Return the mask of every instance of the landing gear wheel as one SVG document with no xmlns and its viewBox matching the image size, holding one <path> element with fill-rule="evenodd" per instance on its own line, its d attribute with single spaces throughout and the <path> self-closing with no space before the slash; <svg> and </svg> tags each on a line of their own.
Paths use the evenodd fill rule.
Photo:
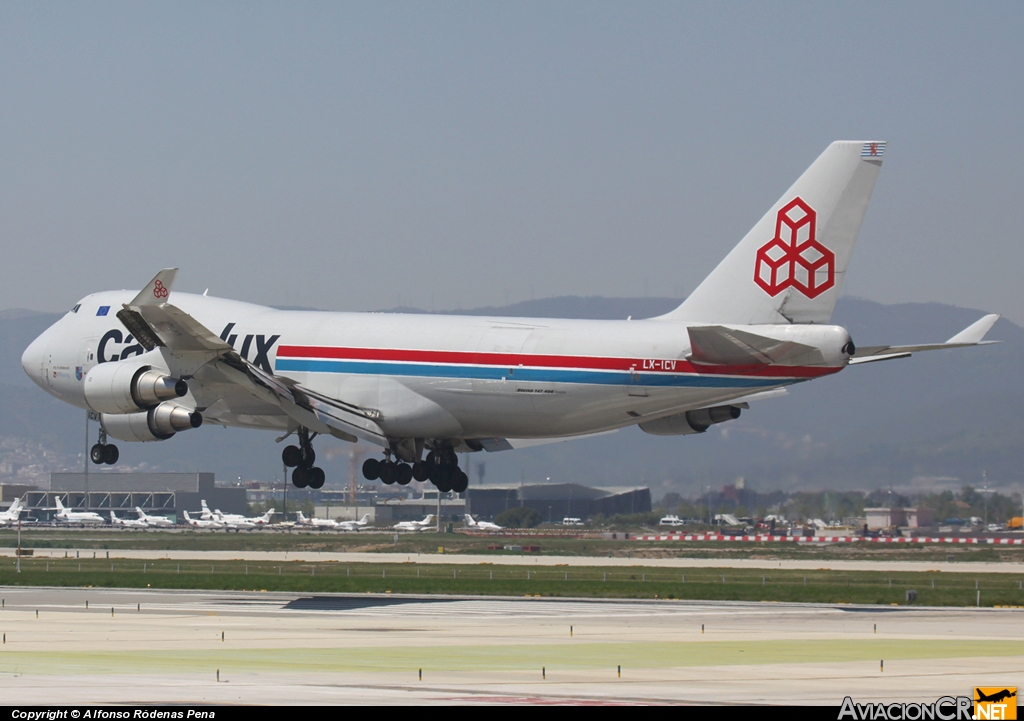
<svg viewBox="0 0 1024 721">
<path fill-rule="evenodd" d="M 325 484 L 325 473 L 320 467 L 312 467 L 309 471 L 308 487 L 314 489 L 319 489 Z"/>
<path fill-rule="evenodd" d="M 430 478 L 431 481 L 440 488 L 441 483 L 450 486 L 453 477 L 453 473 L 454 469 L 450 466 L 446 465 L 435 465 L 431 471 Z"/>
<path fill-rule="evenodd" d="M 302 457 L 302 464 L 308 467 L 312 467 L 314 464 L 316 459 L 316 455 L 311 445 L 304 449 Z"/>
<path fill-rule="evenodd" d="M 119 451 L 116 445 L 109 444 L 103 447 L 103 463 L 110 465 L 114 465 L 119 458 Z"/>
<path fill-rule="evenodd" d="M 292 468 L 299 466 L 302 462 L 302 451 L 298 446 L 290 445 L 282 450 L 282 460 L 285 466 Z"/>
<path fill-rule="evenodd" d="M 456 469 L 456 472 L 452 482 L 452 490 L 458 493 L 462 493 L 466 491 L 468 487 L 469 481 L 468 475 L 460 469 Z"/>
<path fill-rule="evenodd" d="M 429 466 L 424 462 L 418 461 L 411 466 L 412 478 L 419 482 L 426 482 L 429 478 Z"/>
<path fill-rule="evenodd" d="M 363 462 L 362 471 L 365 479 L 370 480 L 377 480 L 380 476 L 380 470 L 381 462 L 374 458 L 370 458 Z"/>
<path fill-rule="evenodd" d="M 452 487 L 450 479 L 447 478 L 443 480 L 435 480 L 434 483 L 439 491 L 445 493 L 451 491 Z"/>
<path fill-rule="evenodd" d="M 90 458 L 93 463 L 98 465 L 105 463 L 105 446 L 97 443 L 90 450 Z"/>
<path fill-rule="evenodd" d="M 306 468 L 301 466 L 300 467 L 296 467 L 292 473 L 292 483 L 297 488 L 306 488 L 309 484 L 310 471 Z"/>
<path fill-rule="evenodd" d="M 404 486 L 409 484 L 413 477 L 411 466 L 405 463 L 397 464 L 397 483 Z"/>
<path fill-rule="evenodd" d="M 395 483 L 397 479 L 397 470 L 395 464 L 388 461 L 386 461 L 380 464 L 379 473 L 380 480 L 386 485 L 390 485 Z"/>
</svg>

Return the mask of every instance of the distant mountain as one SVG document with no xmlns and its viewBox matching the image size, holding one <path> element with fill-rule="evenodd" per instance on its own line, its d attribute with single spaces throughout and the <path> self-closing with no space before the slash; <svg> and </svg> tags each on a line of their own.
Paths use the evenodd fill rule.
<svg viewBox="0 0 1024 721">
<path fill-rule="evenodd" d="M 979 483 L 983 469 L 993 485 L 1019 484 L 1024 463 L 1024 377 L 1016 366 L 1024 345 L 1024 329 L 1000 319 L 988 337 L 1004 343 L 981 348 L 918 354 L 911 358 L 851 367 L 834 377 L 792 387 L 789 397 L 754 404 L 739 420 L 716 426 L 703 435 L 669 438 L 649 436 L 634 428 L 593 439 L 572 441 L 513 452 L 473 455 L 472 481 L 477 484 L 480 464 L 485 466 L 485 483 L 554 479 L 598 485 L 650 484 L 657 494 L 671 489 L 688 493 L 745 477 L 748 488 L 869 488 L 916 483 L 924 489 L 941 479 L 948 484 Z M 34 387 L 20 368 L 21 351 L 60 314 L 0 311 L 0 437 L 30 438 L 62 453 L 81 453 L 84 448 L 84 412 L 64 405 Z M 204 428 L 163 443 L 121 445 L 123 460 L 171 470 L 214 470 L 220 478 L 272 478 L 280 473 L 279 448 L 271 433 Z M 838 302 L 834 322 L 848 327 L 858 345 L 943 341 L 981 316 L 983 312 L 932 303 L 887 305 L 846 297 Z M 530 317 L 639 318 L 662 314 L 680 303 L 676 298 L 637 298 L 565 297 L 529 301 L 508 306 L 457 311 L 462 314 Z M 332 478 L 348 479 L 347 444 L 329 439 L 317 447 Z"/>
</svg>

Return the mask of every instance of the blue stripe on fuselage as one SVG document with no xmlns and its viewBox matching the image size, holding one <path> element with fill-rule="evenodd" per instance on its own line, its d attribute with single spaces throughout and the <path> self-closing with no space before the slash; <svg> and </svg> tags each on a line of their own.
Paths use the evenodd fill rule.
<svg viewBox="0 0 1024 721">
<path fill-rule="evenodd" d="M 436 365 L 358 361 L 318 360 L 278 358 L 274 368 L 279 372 L 331 373 L 493 380 L 633 386 L 668 387 L 753 388 L 788 385 L 803 380 L 772 377 L 732 377 L 697 375 L 642 374 L 636 377 L 628 373 L 609 371 L 571 370 L 515 367 L 511 375 L 506 367 Z"/>
</svg>

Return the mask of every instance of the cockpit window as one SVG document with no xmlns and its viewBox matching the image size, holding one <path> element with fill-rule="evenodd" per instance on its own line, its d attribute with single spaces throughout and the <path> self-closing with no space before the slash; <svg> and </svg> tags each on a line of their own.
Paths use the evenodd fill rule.
<svg viewBox="0 0 1024 721">
<path fill-rule="evenodd" d="M 77 313 L 81 306 L 80 302 L 74 306 L 71 310 L 72 313 Z"/>
</svg>

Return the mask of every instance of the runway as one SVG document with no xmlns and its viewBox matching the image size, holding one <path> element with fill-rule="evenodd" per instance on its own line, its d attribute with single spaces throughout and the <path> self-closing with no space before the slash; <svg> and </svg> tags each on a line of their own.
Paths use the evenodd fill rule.
<svg viewBox="0 0 1024 721">
<path fill-rule="evenodd" d="M 391 704 L 558 703 L 601 704 L 674 703 L 840 703 L 845 694 L 860 702 L 930 701 L 942 695 L 969 694 L 975 685 L 1024 685 L 1024 653 L 1018 640 L 1024 630 L 1024 611 L 1009 609 L 969 609 L 686 602 L 283 594 L 248 592 L 185 592 L 1 587 L 0 629 L 7 637 L 0 649 L 0 691 L 8 704 L 89 703 L 387 703 Z"/>
<path fill-rule="evenodd" d="M 34 549 L 34 558 L 62 558 L 66 557 L 150 560 L 246 561 L 274 563 L 291 561 L 309 563 L 367 563 L 372 564 L 407 563 L 451 565 L 469 565 L 556 566 L 622 568 L 631 567 L 668 568 L 717 568 L 868 571 L 1018 574 L 1024 576 L 1024 563 L 1003 561 L 995 562 L 890 561 L 878 560 L 735 558 L 725 557 L 699 558 L 653 558 L 635 554 L 628 557 L 534 555 L 530 554 L 492 555 L 441 553 L 336 552 L 301 551 L 262 551 L 240 550 L 214 551 L 181 550 L 81 549 L 42 549 Z M 0 549 L 0 557 L 16 558 L 15 548 Z"/>
</svg>

